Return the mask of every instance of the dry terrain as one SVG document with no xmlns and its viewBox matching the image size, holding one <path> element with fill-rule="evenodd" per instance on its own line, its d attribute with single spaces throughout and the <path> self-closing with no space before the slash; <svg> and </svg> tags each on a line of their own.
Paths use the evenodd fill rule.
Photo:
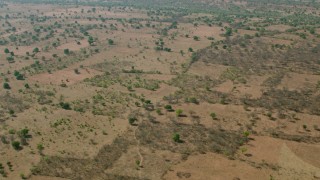
<svg viewBox="0 0 320 180">
<path fill-rule="evenodd" d="M 201 0 L 128 1 L 62 0 L 0 0 L 0 179 L 62 180 L 143 179 L 237 180 L 320 179 L 320 0 L 291 1 L 277 0 Z"/>
</svg>

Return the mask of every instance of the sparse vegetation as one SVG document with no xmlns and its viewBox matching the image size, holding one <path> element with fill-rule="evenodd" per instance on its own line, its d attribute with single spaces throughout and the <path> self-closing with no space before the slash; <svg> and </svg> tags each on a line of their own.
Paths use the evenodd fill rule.
<svg viewBox="0 0 320 180">
<path fill-rule="evenodd" d="M 320 130 L 318 123 L 320 112 L 320 57 L 320 2 L 316 0 L 300 1 L 268 0 L 218 1 L 205 1 L 181 0 L 172 1 L 138 0 L 132 1 L 54 0 L 11 0 L 0 2 L 0 48 L 2 52 L 0 59 L 0 72 L 2 87 L 0 94 L 0 150 L 0 177 L 7 179 L 32 179 L 42 177 L 73 179 L 214 179 L 230 176 L 233 171 L 234 179 L 245 177 L 249 179 L 311 179 L 318 178 L 316 149 L 320 141 Z M 304 166 L 298 166 L 293 159 L 306 159 Z M 287 160 L 280 163 L 273 159 L 279 156 Z M 290 151 L 294 152 L 295 158 L 285 158 Z M 277 147 L 284 143 L 289 144 L 284 148 Z M 218 173 L 207 173 L 208 169 Z M 316 167 L 309 169 L 309 164 Z"/>
</svg>

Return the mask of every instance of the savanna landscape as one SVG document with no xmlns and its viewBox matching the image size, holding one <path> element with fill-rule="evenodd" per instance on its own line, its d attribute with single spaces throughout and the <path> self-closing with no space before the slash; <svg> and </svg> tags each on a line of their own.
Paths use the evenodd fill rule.
<svg viewBox="0 0 320 180">
<path fill-rule="evenodd" d="M 138 0 L 0 0 L 0 179 L 63 180 L 184 180 L 303 180 L 320 179 L 320 0 Z"/>
</svg>

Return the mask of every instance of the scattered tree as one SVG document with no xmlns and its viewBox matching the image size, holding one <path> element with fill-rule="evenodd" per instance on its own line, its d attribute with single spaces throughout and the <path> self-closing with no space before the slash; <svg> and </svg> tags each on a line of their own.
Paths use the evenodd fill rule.
<svg viewBox="0 0 320 180">
<path fill-rule="evenodd" d="M 15 76 L 17 80 L 24 80 L 24 76 L 21 74 L 19 73 L 21 72 L 15 71 L 14 73 L 14 77 Z"/>
<path fill-rule="evenodd" d="M 225 36 L 231 36 L 233 31 L 232 32 L 232 28 L 228 27 L 224 28 L 226 29 Z"/>
<path fill-rule="evenodd" d="M 64 53 L 65 55 L 69 55 L 70 53 L 69 49 L 64 49 Z"/>
<path fill-rule="evenodd" d="M 88 43 L 92 46 L 94 42 L 94 40 L 92 36 L 89 36 L 88 39 Z"/>
<path fill-rule="evenodd" d="M 80 74 L 79 70 L 77 68 L 75 69 L 74 70 L 75 74 Z"/>
<path fill-rule="evenodd" d="M 114 45 L 114 41 L 112 39 L 108 39 L 108 44 L 110 45 Z"/>
<path fill-rule="evenodd" d="M 6 54 L 10 53 L 10 50 L 7 48 L 6 47 L 4 51 Z"/>
<path fill-rule="evenodd" d="M 193 36 L 193 38 L 195 41 L 199 41 L 201 39 L 197 36 Z"/>
<path fill-rule="evenodd" d="M 63 109 L 67 110 L 71 110 L 71 107 L 69 103 L 65 102 L 60 102 L 59 104 Z"/>
<path fill-rule="evenodd" d="M 38 49 L 37 47 L 33 49 L 33 53 L 38 53 L 39 51 L 39 47 Z"/>
<path fill-rule="evenodd" d="M 27 89 L 31 88 L 30 87 L 28 83 L 27 83 L 23 86 Z"/>
<path fill-rule="evenodd" d="M 173 110 L 171 105 L 166 105 L 164 108 L 168 111 L 172 111 Z"/>
<path fill-rule="evenodd" d="M 307 125 L 304 124 L 303 127 L 306 131 L 307 128 Z"/>
<path fill-rule="evenodd" d="M 13 63 L 14 61 L 14 57 L 13 56 L 9 56 L 6 58 L 9 63 Z"/>
<path fill-rule="evenodd" d="M 13 116 L 15 112 L 13 111 L 15 110 L 10 109 L 9 112 L 10 115 Z"/>
<path fill-rule="evenodd" d="M 11 89 L 10 85 L 8 85 L 10 84 L 6 82 L 3 84 L 3 88 L 6 89 Z"/>
<path fill-rule="evenodd" d="M 134 125 L 134 124 L 137 120 L 137 118 L 135 117 L 129 117 L 129 119 L 128 120 L 130 125 Z"/>
<path fill-rule="evenodd" d="M 18 141 L 13 141 L 11 144 L 14 149 L 16 150 L 20 150 L 21 149 L 20 142 Z"/>
<path fill-rule="evenodd" d="M 21 130 L 18 132 L 18 135 L 23 138 L 28 138 L 30 136 L 29 133 L 29 129 L 25 128 Z"/>
</svg>

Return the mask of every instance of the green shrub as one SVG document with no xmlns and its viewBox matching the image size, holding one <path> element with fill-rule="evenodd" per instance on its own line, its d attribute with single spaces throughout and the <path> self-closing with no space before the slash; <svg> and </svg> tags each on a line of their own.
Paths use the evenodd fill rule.
<svg viewBox="0 0 320 180">
<path fill-rule="evenodd" d="M 3 88 L 6 89 L 11 89 L 10 85 L 8 85 L 10 84 L 6 82 L 3 84 Z"/>
<path fill-rule="evenodd" d="M 30 137 L 29 136 L 28 132 L 29 134 L 29 129 L 25 128 L 21 130 L 18 132 L 18 133 L 20 137 L 26 138 Z"/>
<path fill-rule="evenodd" d="M 7 61 L 12 62 L 14 61 L 14 57 L 13 56 L 9 56 L 5 59 L 7 59 Z"/>
<path fill-rule="evenodd" d="M 38 151 L 41 152 L 42 152 L 44 148 L 43 144 L 39 143 L 37 146 Z"/>
<path fill-rule="evenodd" d="M 63 109 L 67 110 L 71 110 L 71 107 L 69 103 L 64 102 L 60 102 L 59 104 Z"/>
<path fill-rule="evenodd" d="M 20 142 L 18 141 L 14 141 L 11 143 L 13 148 L 16 150 L 20 150 L 21 149 Z"/>
<path fill-rule="evenodd" d="M 70 50 L 68 49 L 64 49 L 64 53 L 65 55 L 69 55 L 70 54 Z"/>
<path fill-rule="evenodd" d="M 173 138 L 174 142 L 181 142 L 180 137 L 181 136 L 177 133 L 174 133 Z"/>
<path fill-rule="evenodd" d="M 164 108 L 169 111 L 172 111 L 173 110 L 171 105 L 166 105 Z"/>
<path fill-rule="evenodd" d="M 33 53 L 38 53 L 39 51 L 39 47 L 38 49 L 37 47 L 33 49 Z"/>
<path fill-rule="evenodd" d="M 108 44 L 110 45 L 114 45 L 114 41 L 112 39 L 108 39 Z"/>
<path fill-rule="evenodd" d="M 137 118 L 135 117 L 129 117 L 129 119 L 128 120 L 130 125 L 133 125 L 137 120 Z"/>
<path fill-rule="evenodd" d="M 14 113 L 14 110 L 10 109 L 9 112 L 10 115 L 14 115 L 15 111 Z"/>
<path fill-rule="evenodd" d="M 30 88 L 29 84 L 26 83 L 24 86 L 27 90 L 28 89 Z"/>
<path fill-rule="evenodd" d="M 183 111 L 184 110 L 178 109 L 176 111 L 176 116 L 179 117 L 182 115 Z"/>
<path fill-rule="evenodd" d="M 161 109 L 157 108 L 159 109 L 156 109 L 156 113 L 159 115 L 162 115 Z"/>
<path fill-rule="evenodd" d="M 216 120 L 217 119 L 216 114 L 217 113 L 212 112 L 210 115 L 213 120 Z"/>
<path fill-rule="evenodd" d="M 7 47 L 4 51 L 6 54 L 10 53 L 10 51 Z"/>
<path fill-rule="evenodd" d="M 17 132 L 13 129 L 9 129 L 9 134 L 15 134 Z"/>
</svg>

